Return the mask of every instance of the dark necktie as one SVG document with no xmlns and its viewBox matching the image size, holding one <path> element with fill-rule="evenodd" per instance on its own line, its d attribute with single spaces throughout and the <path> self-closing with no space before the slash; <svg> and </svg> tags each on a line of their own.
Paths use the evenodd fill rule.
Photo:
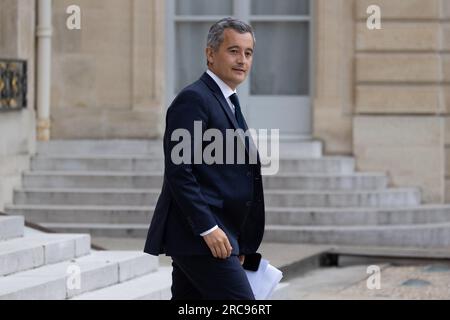
<svg viewBox="0 0 450 320">
<path fill-rule="evenodd" d="M 236 93 L 234 93 L 229 97 L 235 108 L 235 115 L 239 128 L 243 130 L 244 132 L 248 129 L 245 123 L 243 115 L 241 109 L 238 97 Z M 245 147 L 248 151 L 249 149 L 249 137 L 245 136 L 244 138 L 245 142 Z M 247 155 L 246 158 L 247 159 Z"/>
<path fill-rule="evenodd" d="M 234 93 L 229 97 L 231 101 L 235 108 L 235 115 L 239 128 L 243 129 L 245 132 L 247 128 L 246 128 L 243 115 L 241 109 L 238 97 L 236 93 Z"/>
</svg>

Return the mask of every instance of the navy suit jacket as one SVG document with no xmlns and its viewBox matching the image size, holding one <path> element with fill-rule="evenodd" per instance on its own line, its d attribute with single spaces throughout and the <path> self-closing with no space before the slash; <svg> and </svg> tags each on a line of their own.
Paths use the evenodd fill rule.
<svg viewBox="0 0 450 320">
<path fill-rule="evenodd" d="M 192 138 L 191 145 L 194 146 L 194 121 L 201 121 L 203 131 L 213 128 L 221 131 L 224 143 L 223 159 L 226 159 L 226 142 L 226 129 L 238 129 L 237 121 L 219 87 L 208 74 L 204 73 L 199 80 L 182 90 L 168 109 L 166 117 L 166 127 L 163 141 L 165 162 L 164 179 L 162 188 L 148 232 L 144 252 L 154 255 L 165 254 L 170 256 L 181 255 L 199 255 L 212 254 L 201 234 L 217 225 L 225 232 L 233 248 L 232 255 L 245 254 L 252 254 L 256 252 L 263 238 L 265 219 L 264 197 L 259 156 L 256 164 L 239 164 L 235 162 L 231 164 L 207 164 L 203 162 L 199 164 L 173 164 L 171 157 L 172 149 L 181 141 L 171 141 L 172 131 L 183 128 L 189 131 Z M 203 142 L 201 146 L 203 150 L 210 142 Z M 194 159 L 193 151 L 189 158 Z M 236 139 L 236 144 L 243 141 Z"/>
</svg>

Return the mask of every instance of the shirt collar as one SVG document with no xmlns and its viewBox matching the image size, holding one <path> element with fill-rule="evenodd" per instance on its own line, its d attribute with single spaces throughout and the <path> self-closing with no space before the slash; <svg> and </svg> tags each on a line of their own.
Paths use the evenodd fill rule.
<svg viewBox="0 0 450 320">
<path fill-rule="evenodd" d="M 234 94 L 238 92 L 236 90 L 232 90 L 229 86 L 216 75 L 211 71 L 212 70 L 207 69 L 207 73 L 216 83 L 219 87 L 222 93 L 227 100 L 232 94 Z"/>
</svg>

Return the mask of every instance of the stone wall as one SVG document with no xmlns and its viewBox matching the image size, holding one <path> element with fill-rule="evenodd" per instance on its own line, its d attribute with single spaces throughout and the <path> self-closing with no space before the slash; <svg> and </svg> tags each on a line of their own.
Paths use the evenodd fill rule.
<svg viewBox="0 0 450 320">
<path fill-rule="evenodd" d="M 450 184 L 446 178 L 450 165 L 447 160 L 449 135 L 448 118 L 450 103 L 449 97 L 450 61 L 448 51 L 450 44 L 448 18 L 450 12 L 447 0 L 376 0 L 382 11 L 382 30 L 370 30 L 366 29 L 367 7 L 374 2 L 370 0 L 357 0 L 355 10 L 355 75 L 355 102 L 353 136 L 353 147 L 357 162 L 357 169 L 367 171 L 384 171 L 388 173 L 393 186 L 417 186 L 422 188 L 424 202 L 443 202 L 449 198 L 446 186 Z"/>
<path fill-rule="evenodd" d="M 59 0 L 53 2 L 53 18 L 54 34 L 53 38 L 52 91 L 51 107 L 52 121 L 51 139 L 104 138 L 154 138 L 162 134 L 164 89 L 164 0 L 133 0 L 129 1 L 117 0 Z M 81 9 L 81 30 L 70 30 L 66 28 L 67 8 L 71 5 L 78 5 Z"/>
<path fill-rule="evenodd" d="M 0 57 L 14 59 L 26 59 L 28 63 L 28 107 L 22 111 L 8 112 L 0 112 L 0 210 L 2 210 L 5 203 L 11 202 L 13 188 L 20 185 L 21 172 L 29 167 L 29 156 L 35 152 L 35 113 L 34 109 L 35 57 L 34 51 L 35 43 L 35 1 L 31 0 L 2 0 L 0 3 Z"/>
</svg>

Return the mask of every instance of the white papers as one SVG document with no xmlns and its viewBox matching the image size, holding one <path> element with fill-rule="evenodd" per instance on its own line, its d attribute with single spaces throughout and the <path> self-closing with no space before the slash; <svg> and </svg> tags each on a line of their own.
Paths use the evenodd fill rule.
<svg viewBox="0 0 450 320">
<path fill-rule="evenodd" d="M 261 259 L 258 270 L 254 271 L 245 270 L 246 274 L 250 284 L 256 300 L 265 300 L 270 299 L 274 290 L 277 285 L 281 280 L 283 276 L 281 271 L 269 264 L 269 260 Z"/>
</svg>

